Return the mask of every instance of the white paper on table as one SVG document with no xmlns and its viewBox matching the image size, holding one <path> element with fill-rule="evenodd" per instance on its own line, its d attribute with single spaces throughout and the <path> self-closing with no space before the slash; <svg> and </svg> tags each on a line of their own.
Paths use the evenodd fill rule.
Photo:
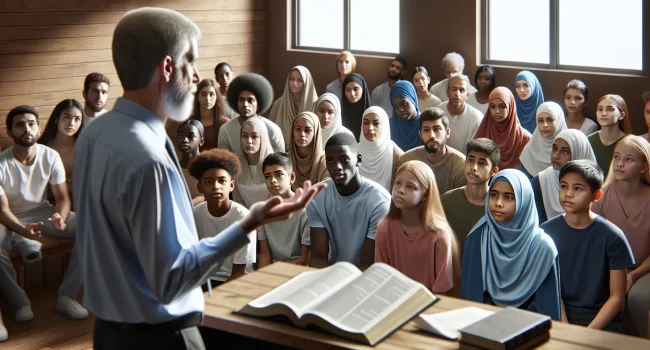
<svg viewBox="0 0 650 350">
<path fill-rule="evenodd" d="M 476 322 L 493 314 L 495 312 L 475 307 L 464 308 L 435 314 L 420 315 L 414 320 L 418 328 L 451 340 L 457 340 L 460 336 L 460 330 Z"/>
</svg>

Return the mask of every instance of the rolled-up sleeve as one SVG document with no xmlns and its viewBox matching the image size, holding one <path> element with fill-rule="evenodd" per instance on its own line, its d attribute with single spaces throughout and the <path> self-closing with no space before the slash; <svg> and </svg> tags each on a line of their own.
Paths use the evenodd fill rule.
<svg viewBox="0 0 650 350">
<path fill-rule="evenodd" d="M 185 189 L 181 187 L 181 183 L 175 184 L 169 169 L 164 165 L 153 161 L 135 172 L 126 183 L 126 188 L 123 195 L 124 210 L 136 253 L 148 283 L 156 296 L 163 304 L 168 304 L 178 296 L 195 288 L 218 270 L 221 261 L 250 242 L 239 223 L 235 223 L 216 236 L 204 239 L 197 243 L 195 228 L 187 225 L 187 219 L 193 223 L 192 213 L 176 203 L 182 202 Z M 192 231 L 179 234 L 179 230 Z"/>
</svg>

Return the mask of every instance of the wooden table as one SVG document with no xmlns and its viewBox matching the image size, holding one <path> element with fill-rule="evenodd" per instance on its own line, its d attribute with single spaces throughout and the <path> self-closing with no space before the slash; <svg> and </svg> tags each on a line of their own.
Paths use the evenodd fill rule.
<svg viewBox="0 0 650 350">
<path fill-rule="evenodd" d="M 309 268 L 285 263 L 275 263 L 271 265 L 214 289 L 211 297 L 205 294 L 204 326 L 244 336 L 300 349 L 372 349 L 372 348 L 323 333 L 295 328 L 289 324 L 233 314 L 232 311 L 239 308 Z M 623 349 L 627 350 L 640 349 L 650 350 L 650 340 L 607 332 L 588 329 L 584 327 L 565 324 L 554 321 L 551 330 L 551 339 L 538 349 L 569 349 L 573 350 L 590 349 Z M 417 330 L 413 322 L 409 323 L 374 347 L 378 349 L 458 349 L 458 342 L 446 340 Z M 442 296 L 440 300 L 423 313 L 425 314 L 441 312 L 471 306 L 479 307 L 490 310 L 498 310 L 498 307 Z"/>
</svg>

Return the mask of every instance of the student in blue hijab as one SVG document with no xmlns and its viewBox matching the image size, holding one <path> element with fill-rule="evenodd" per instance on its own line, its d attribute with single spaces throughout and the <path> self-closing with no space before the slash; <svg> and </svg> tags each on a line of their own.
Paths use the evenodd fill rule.
<svg viewBox="0 0 650 350">
<path fill-rule="evenodd" d="M 517 113 L 521 126 L 532 134 L 536 127 L 536 113 L 538 106 L 545 102 L 542 87 L 534 73 L 525 70 L 516 75 L 515 82 L 515 100 L 517 109 Z"/>
<path fill-rule="evenodd" d="M 539 226 L 532 187 L 529 180 L 521 171 L 514 169 L 507 169 L 497 173 L 491 182 L 485 206 L 486 214 L 473 228 L 467 238 L 464 245 L 461 278 L 461 298 L 503 307 L 510 306 L 536 312 L 550 316 L 554 320 L 561 320 L 561 302 L 558 254 L 552 239 Z"/>
<path fill-rule="evenodd" d="M 392 87 L 390 91 L 390 98 L 393 106 L 392 117 L 390 121 L 391 139 L 397 146 L 405 152 L 421 145 L 421 140 L 419 134 L 419 123 L 420 113 L 416 89 L 410 81 L 402 80 L 396 82 Z"/>
</svg>

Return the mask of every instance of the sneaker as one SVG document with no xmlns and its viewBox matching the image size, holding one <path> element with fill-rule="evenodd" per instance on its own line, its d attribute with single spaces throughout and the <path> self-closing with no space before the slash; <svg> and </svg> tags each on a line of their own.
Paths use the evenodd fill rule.
<svg viewBox="0 0 650 350">
<path fill-rule="evenodd" d="M 66 315 L 72 319 L 82 319 L 88 317 L 88 311 L 80 305 L 77 301 L 65 296 L 59 296 L 57 302 L 56 307 L 56 311 L 60 312 Z"/>
<path fill-rule="evenodd" d="M 0 320 L 0 342 L 8 339 L 8 334 L 7 330 L 2 322 L 2 320 Z"/>
<path fill-rule="evenodd" d="M 17 310 L 15 316 L 15 320 L 18 322 L 24 322 L 33 319 L 33 314 L 32 310 L 30 306 L 24 306 Z"/>
<path fill-rule="evenodd" d="M 41 247 L 42 245 L 39 241 L 27 239 L 16 234 L 13 234 L 12 241 L 12 249 L 20 253 L 25 263 L 31 263 L 39 260 L 42 258 Z"/>
</svg>

